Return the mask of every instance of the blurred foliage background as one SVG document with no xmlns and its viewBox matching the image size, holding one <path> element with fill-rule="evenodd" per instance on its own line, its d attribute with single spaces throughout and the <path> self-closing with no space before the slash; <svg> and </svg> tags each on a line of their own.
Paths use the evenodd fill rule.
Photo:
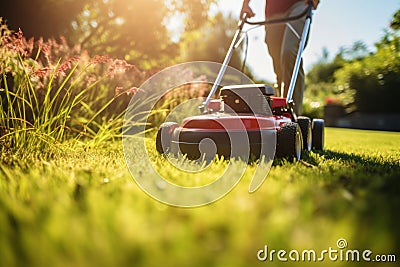
<svg viewBox="0 0 400 267">
<path fill-rule="evenodd" d="M 106 54 L 114 58 L 125 59 L 144 69 L 166 66 L 177 61 L 180 55 L 180 43 L 184 47 L 194 41 L 195 35 L 189 33 L 198 31 L 203 27 L 210 23 L 209 8 L 217 0 L 167 0 L 128 1 L 122 0 L 105 0 L 101 1 L 95 0 L 63 0 L 59 1 L 51 0 L 34 0 L 29 2 L 18 0 L 14 2 L 6 2 L 0 11 L 0 15 L 5 18 L 10 28 L 14 30 L 22 29 L 26 37 L 45 38 L 57 38 L 64 35 L 70 45 L 78 45 L 83 49 L 89 51 L 90 55 Z M 180 31 L 186 34 L 173 38 L 174 30 L 176 35 L 180 35 Z M 203 55 L 208 54 L 203 51 Z"/>
<path fill-rule="evenodd" d="M 140 69 L 151 73 L 176 63 L 197 60 L 221 62 L 225 54 L 228 45 L 236 28 L 237 18 L 219 13 L 211 14 L 210 10 L 219 0 L 149 0 L 145 1 L 105 0 L 34 0 L 30 1 L 16 0 L 3 2 L 0 15 L 11 30 L 18 31 L 19 27 L 27 39 L 34 37 L 36 41 L 52 39 L 57 42 L 64 41 L 71 51 L 63 51 L 70 55 L 73 49 L 87 52 L 89 56 L 103 55 L 124 60 Z M 352 47 L 344 47 L 335 55 L 330 55 L 326 49 L 322 51 L 322 55 L 308 73 L 304 112 L 311 116 L 322 116 L 322 108 L 327 103 L 339 103 L 344 106 L 347 112 L 359 111 L 363 112 L 400 113 L 400 106 L 395 103 L 399 97 L 400 69 L 400 10 L 394 13 L 392 22 L 388 25 L 380 41 L 376 44 L 374 49 L 370 49 L 361 41 L 355 42 Z M 231 61 L 231 66 L 241 69 L 243 51 L 238 50 Z M 246 68 L 245 73 L 252 77 L 250 69 Z"/>
<path fill-rule="evenodd" d="M 389 24 L 379 42 L 376 43 L 374 49 L 369 49 L 366 44 L 361 41 L 357 41 L 350 47 L 342 47 L 337 54 L 331 57 L 327 50 L 323 50 L 321 58 L 312 68 L 307 75 L 306 106 L 307 112 L 315 112 L 310 105 L 311 102 L 319 114 L 322 114 L 322 104 L 338 104 L 343 105 L 347 112 L 381 113 L 400 113 L 400 107 L 397 103 L 400 96 L 400 92 L 398 89 L 400 86 L 400 9 L 393 16 L 391 23 Z"/>
</svg>

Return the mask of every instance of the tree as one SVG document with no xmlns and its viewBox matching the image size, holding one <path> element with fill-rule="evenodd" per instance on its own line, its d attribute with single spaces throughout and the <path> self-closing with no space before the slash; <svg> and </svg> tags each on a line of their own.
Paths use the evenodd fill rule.
<svg viewBox="0 0 400 267">
<path fill-rule="evenodd" d="M 318 62 L 314 64 L 310 71 L 307 73 L 307 77 L 308 83 L 314 84 L 321 83 L 330 83 L 334 82 L 334 74 L 336 70 L 340 69 L 343 65 L 344 60 L 341 53 L 339 53 L 335 56 L 333 60 L 329 60 L 329 52 L 325 47 L 322 51 L 322 57 Z"/>
<path fill-rule="evenodd" d="M 23 31 L 25 36 L 38 38 L 42 37 L 46 39 L 52 37 L 57 37 L 66 34 L 70 28 L 72 19 L 80 12 L 84 5 L 91 0 L 28 0 L 14 0 L 12 1 L 2 1 L 0 12 L 0 17 L 3 17 L 7 22 L 10 29 L 17 31 L 20 27 Z"/>
<path fill-rule="evenodd" d="M 313 67 L 307 76 L 308 80 L 311 84 L 311 89 L 315 88 L 318 90 L 311 90 L 313 94 L 319 93 L 324 86 L 328 85 L 332 88 L 330 93 L 335 95 L 351 110 L 362 112 L 387 113 L 400 113 L 400 107 L 397 102 L 400 97 L 400 64 L 400 9 L 394 15 L 391 23 L 381 40 L 375 44 L 375 52 L 370 52 L 365 44 L 360 41 L 356 42 L 349 48 L 342 47 L 339 52 L 332 61 L 328 61 L 323 58 L 316 64 Z"/>
<path fill-rule="evenodd" d="M 322 57 L 318 62 L 314 64 L 312 68 L 307 74 L 308 81 L 311 83 L 331 83 L 335 81 L 334 73 L 341 68 L 346 63 L 362 60 L 364 58 L 370 53 L 367 46 L 364 42 L 360 41 L 355 41 L 351 47 L 341 47 L 336 55 L 333 60 L 329 61 L 329 52 L 324 48 L 322 52 Z"/>
<path fill-rule="evenodd" d="M 399 30 L 400 28 L 400 8 L 393 16 L 393 18 L 391 22 L 390 27 L 394 30 Z"/>
<path fill-rule="evenodd" d="M 168 11 L 163 0 L 130 1 L 122 0 L 109 0 L 105 1 L 94 1 L 84 6 L 82 11 L 79 14 L 72 22 L 72 27 L 73 31 L 69 34 L 73 42 L 79 44 L 93 54 L 107 54 L 113 57 L 122 58 L 140 65 L 145 68 L 153 67 L 161 62 L 169 60 L 166 57 L 174 57 L 177 53 L 177 47 L 172 42 L 167 29 L 163 22 L 168 15 Z"/>
<path fill-rule="evenodd" d="M 209 20 L 209 10 L 212 4 L 216 3 L 218 0 L 167 0 L 167 5 L 170 11 L 175 14 L 177 13 L 184 14 L 184 20 L 183 20 L 185 32 L 196 30 L 205 25 Z"/>
<path fill-rule="evenodd" d="M 27 37 L 46 38 L 64 36 L 71 46 L 78 44 L 92 55 L 97 54 L 107 54 L 113 57 L 123 58 L 144 68 L 156 67 L 172 63 L 178 53 L 178 45 L 172 41 L 171 34 L 168 30 L 168 20 L 176 15 L 183 17 L 184 31 L 191 31 L 200 28 L 208 19 L 208 11 L 210 7 L 217 0 L 133 0 L 129 1 L 123 0 L 33 0 L 29 1 L 19 0 L 3 2 L 0 11 L 0 15 L 7 19 L 8 23 L 13 30 L 21 28 Z"/>
<path fill-rule="evenodd" d="M 339 70 L 335 74 L 336 79 L 338 84 L 354 95 L 354 100 L 353 104 L 356 110 L 363 112 L 381 112 L 400 113 L 400 108 L 397 101 L 400 97 L 400 77 L 400 37 L 396 29 L 385 34 L 381 41 L 376 44 L 376 52 L 370 54 L 358 60 L 349 61 Z M 394 20 L 399 12 L 398 10 L 395 15 Z"/>
<path fill-rule="evenodd" d="M 181 50 L 180 59 L 183 61 L 210 61 L 222 63 L 227 51 L 228 47 L 231 42 L 237 26 L 237 20 L 230 16 L 226 17 L 221 13 L 217 13 L 214 18 L 200 28 L 196 30 L 186 32 L 182 35 L 180 45 L 180 52 Z M 232 56 L 230 64 L 233 68 L 241 69 L 242 63 L 238 50 L 235 50 Z"/>
</svg>

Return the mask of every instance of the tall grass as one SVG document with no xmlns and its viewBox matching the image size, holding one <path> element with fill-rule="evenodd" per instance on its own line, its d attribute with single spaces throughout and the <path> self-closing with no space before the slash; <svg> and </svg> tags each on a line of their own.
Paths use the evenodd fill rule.
<svg viewBox="0 0 400 267">
<path fill-rule="evenodd" d="M 78 46 L 70 47 L 62 37 L 59 41 L 52 39 L 45 41 L 41 39 L 36 41 L 32 39 L 28 40 L 24 37 L 22 31 L 14 32 L 10 31 L 0 18 L 0 72 L 0 142 L 2 151 L 10 149 L 15 152 L 39 151 L 57 147 L 66 140 L 73 140 L 77 141 L 88 140 L 92 143 L 101 142 L 121 136 L 124 111 L 136 89 L 133 84 L 141 83 L 149 75 L 123 60 L 113 59 L 106 56 L 98 56 L 90 57 L 86 51 L 81 50 Z"/>
<path fill-rule="evenodd" d="M 26 39 L 21 30 L 17 32 L 10 31 L 0 18 L 0 28 L 1 32 L 0 41 L 0 142 L 2 151 L 6 150 L 26 154 L 30 151 L 37 151 L 42 152 L 48 148 L 59 148 L 65 141 L 92 146 L 110 140 L 121 138 L 125 111 L 132 97 L 138 91 L 137 87 L 158 70 L 143 71 L 123 60 L 110 58 L 104 55 L 89 56 L 88 52 L 81 49 L 78 45 L 70 46 L 64 38 L 44 40 Z M 206 77 L 197 77 L 205 83 L 185 84 L 165 94 L 153 108 L 147 121 L 148 125 L 145 129 L 150 130 L 163 122 L 171 110 L 181 103 L 189 99 L 205 96 L 211 87 L 206 81 Z M 133 104 L 139 107 L 147 101 L 151 102 L 153 96 L 147 96 L 148 98 Z M 183 75 L 189 76 L 184 80 L 196 79 L 191 71 L 184 71 Z M 143 114 L 133 114 L 139 118 L 131 119 L 132 123 L 143 123 L 140 119 Z"/>
<path fill-rule="evenodd" d="M 51 96 L 53 89 L 52 87 L 59 64 L 51 72 L 49 81 L 44 90 L 43 95 L 39 95 L 24 64 L 20 54 L 17 54 L 18 61 L 21 65 L 23 74 L 19 79 L 17 87 L 9 88 L 6 74 L 3 71 L 4 89 L 5 100 L 1 105 L 0 123 L 6 128 L 5 133 L 1 138 L 12 147 L 21 148 L 37 148 L 41 149 L 45 146 L 63 141 L 68 120 L 73 109 L 82 101 L 85 89 L 73 96 L 71 92 L 71 86 L 65 88 L 66 84 L 70 79 L 76 69 L 77 65 L 73 67 L 59 87 L 54 90 L 55 97 Z"/>
</svg>

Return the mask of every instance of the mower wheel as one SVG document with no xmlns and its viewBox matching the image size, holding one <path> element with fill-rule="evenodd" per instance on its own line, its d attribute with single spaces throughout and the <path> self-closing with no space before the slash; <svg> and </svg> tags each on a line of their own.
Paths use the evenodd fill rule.
<svg viewBox="0 0 400 267">
<path fill-rule="evenodd" d="M 298 162 L 301 158 L 303 147 L 303 142 L 302 135 L 300 127 L 298 123 L 290 122 L 282 125 L 280 131 L 278 131 L 277 142 L 276 154 L 278 157 L 285 158 L 294 159 Z"/>
<path fill-rule="evenodd" d="M 171 148 L 171 146 L 172 136 L 175 129 L 179 126 L 177 123 L 173 122 L 166 122 L 162 124 L 161 124 L 157 133 L 156 140 L 156 149 L 160 154 L 164 154 L 170 152 Z"/>
<path fill-rule="evenodd" d="M 307 117 L 299 116 L 297 120 L 301 130 L 303 139 L 303 148 L 307 151 L 311 151 L 312 147 L 312 124 L 311 119 Z"/>
<path fill-rule="evenodd" d="M 313 148 L 317 150 L 323 150 L 324 148 L 324 120 L 322 119 L 313 119 L 312 124 L 312 138 Z"/>
</svg>

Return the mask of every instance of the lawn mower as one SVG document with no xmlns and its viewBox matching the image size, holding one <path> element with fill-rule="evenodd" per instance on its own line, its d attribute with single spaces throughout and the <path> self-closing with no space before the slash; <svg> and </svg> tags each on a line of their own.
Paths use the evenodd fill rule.
<svg viewBox="0 0 400 267">
<path fill-rule="evenodd" d="M 304 50 L 311 23 L 313 9 L 311 4 L 304 12 L 294 17 L 256 22 L 249 22 L 246 15 L 240 20 L 237 29 L 211 91 L 201 107 L 202 114 L 185 118 L 180 125 L 174 122 L 165 122 L 159 128 L 156 138 L 156 147 L 158 152 L 162 154 L 170 153 L 174 154 L 181 153 L 194 160 L 203 158 L 208 154 L 213 156 L 217 154 L 226 158 L 241 156 L 240 153 L 249 153 L 257 158 L 261 158 L 265 152 L 265 146 L 276 156 L 293 159 L 297 161 L 301 159 L 303 151 L 318 150 L 324 150 L 324 120 L 298 116 L 294 112 L 293 94 L 301 62 L 302 54 Z M 244 25 L 262 25 L 278 23 L 287 23 L 307 15 L 305 24 L 301 38 L 297 56 L 288 92 L 286 97 L 275 96 L 275 88 L 264 84 L 246 84 L 225 86 L 219 89 L 219 84 L 226 70 L 234 50 L 240 41 Z M 214 143 L 204 149 L 204 140 Z M 244 146 L 234 152 L 231 147 Z M 218 89 L 218 97 L 213 99 Z"/>
</svg>

